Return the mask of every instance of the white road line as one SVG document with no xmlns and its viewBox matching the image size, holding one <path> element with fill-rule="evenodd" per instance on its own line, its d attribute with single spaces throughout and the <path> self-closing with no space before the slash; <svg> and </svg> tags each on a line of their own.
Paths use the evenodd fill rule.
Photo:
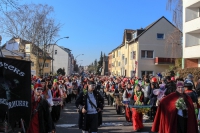
<svg viewBox="0 0 200 133">
<path fill-rule="evenodd" d="M 78 125 L 76 124 L 58 124 L 60 125 L 56 125 L 56 127 L 61 127 L 65 128 L 74 127 Z"/>
</svg>

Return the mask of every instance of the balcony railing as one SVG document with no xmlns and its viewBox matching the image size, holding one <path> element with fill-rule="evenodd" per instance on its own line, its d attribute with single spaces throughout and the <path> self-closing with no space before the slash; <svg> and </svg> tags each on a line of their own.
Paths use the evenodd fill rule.
<svg viewBox="0 0 200 133">
<path fill-rule="evenodd" d="M 170 64 L 175 64 L 175 59 L 173 58 L 165 58 L 159 57 L 155 57 L 154 62 L 156 65 L 163 64 L 167 64 L 165 65 Z"/>
</svg>

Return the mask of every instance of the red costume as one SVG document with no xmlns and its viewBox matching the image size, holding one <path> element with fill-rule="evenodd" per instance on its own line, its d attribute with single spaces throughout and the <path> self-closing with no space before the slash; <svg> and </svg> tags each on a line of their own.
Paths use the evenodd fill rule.
<svg viewBox="0 0 200 133">
<path fill-rule="evenodd" d="M 175 93 L 172 93 L 161 100 L 159 105 L 157 111 L 152 128 L 153 133 L 154 132 L 163 133 L 176 133 L 178 132 L 177 119 L 178 115 L 177 113 L 178 111 L 175 104 L 176 102 L 180 97 L 178 92 L 173 92 Z M 197 121 L 196 120 L 194 108 L 193 103 L 191 98 L 185 94 L 184 94 L 186 98 L 185 99 L 187 103 L 188 112 L 187 125 L 187 133 L 198 133 Z"/>
<path fill-rule="evenodd" d="M 138 113 L 136 109 L 134 108 L 132 108 L 132 116 L 133 126 L 133 130 L 136 130 L 144 128 L 143 127 L 143 114 L 142 113 Z M 139 101 L 142 102 L 143 102 L 143 97 L 144 99 L 142 91 L 141 94 Z M 135 94 L 134 95 L 134 101 L 137 101 L 139 97 Z"/>
</svg>

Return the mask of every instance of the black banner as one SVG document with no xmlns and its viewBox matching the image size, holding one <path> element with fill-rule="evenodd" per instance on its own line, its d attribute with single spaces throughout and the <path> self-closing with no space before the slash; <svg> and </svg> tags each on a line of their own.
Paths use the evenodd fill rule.
<svg viewBox="0 0 200 133">
<path fill-rule="evenodd" d="M 7 114 L 8 121 L 10 125 L 14 128 L 16 121 L 20 121 L 21 117 L 24 121 L 28 125 L 30 120 L 31 106 L 31 69 L 30 62 L 28 61 L 5 58 L 0 57 L 0 122 L 4 121 L 6 114 Z"/>
</svg>

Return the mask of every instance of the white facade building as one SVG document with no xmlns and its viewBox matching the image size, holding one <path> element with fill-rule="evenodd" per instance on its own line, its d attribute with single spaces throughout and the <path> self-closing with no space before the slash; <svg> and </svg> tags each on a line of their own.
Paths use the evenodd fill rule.
<svg viewBox="0 0 200 133">
<path fill-rule="evenodd" d="M 49 47 L 48 52 L 53 59 L 52 62 L 52 68 L 53 74 L 57 73 L 57 70 L 60 68 L 65 69 L 66 75 L 69 75 L 73 73 L 73 68 L 74 70 L 73 65 L 74 67 L 73 62 L 73 54 L 71 54 L 71 50 L 67 48 L 61 47 L 63 46 L 53 45 L 54 44 L 50 45 L 49 44 L 50 48 Z"/>
<path fill-rule="evenodd" d="M 185 68 L 196 67 L 200 67 L 200 51 L 199 53 L 200 47 L 200 0 L 183 0 L 183 56 L 184 60 L 183 63 Z"/>
</svg>

